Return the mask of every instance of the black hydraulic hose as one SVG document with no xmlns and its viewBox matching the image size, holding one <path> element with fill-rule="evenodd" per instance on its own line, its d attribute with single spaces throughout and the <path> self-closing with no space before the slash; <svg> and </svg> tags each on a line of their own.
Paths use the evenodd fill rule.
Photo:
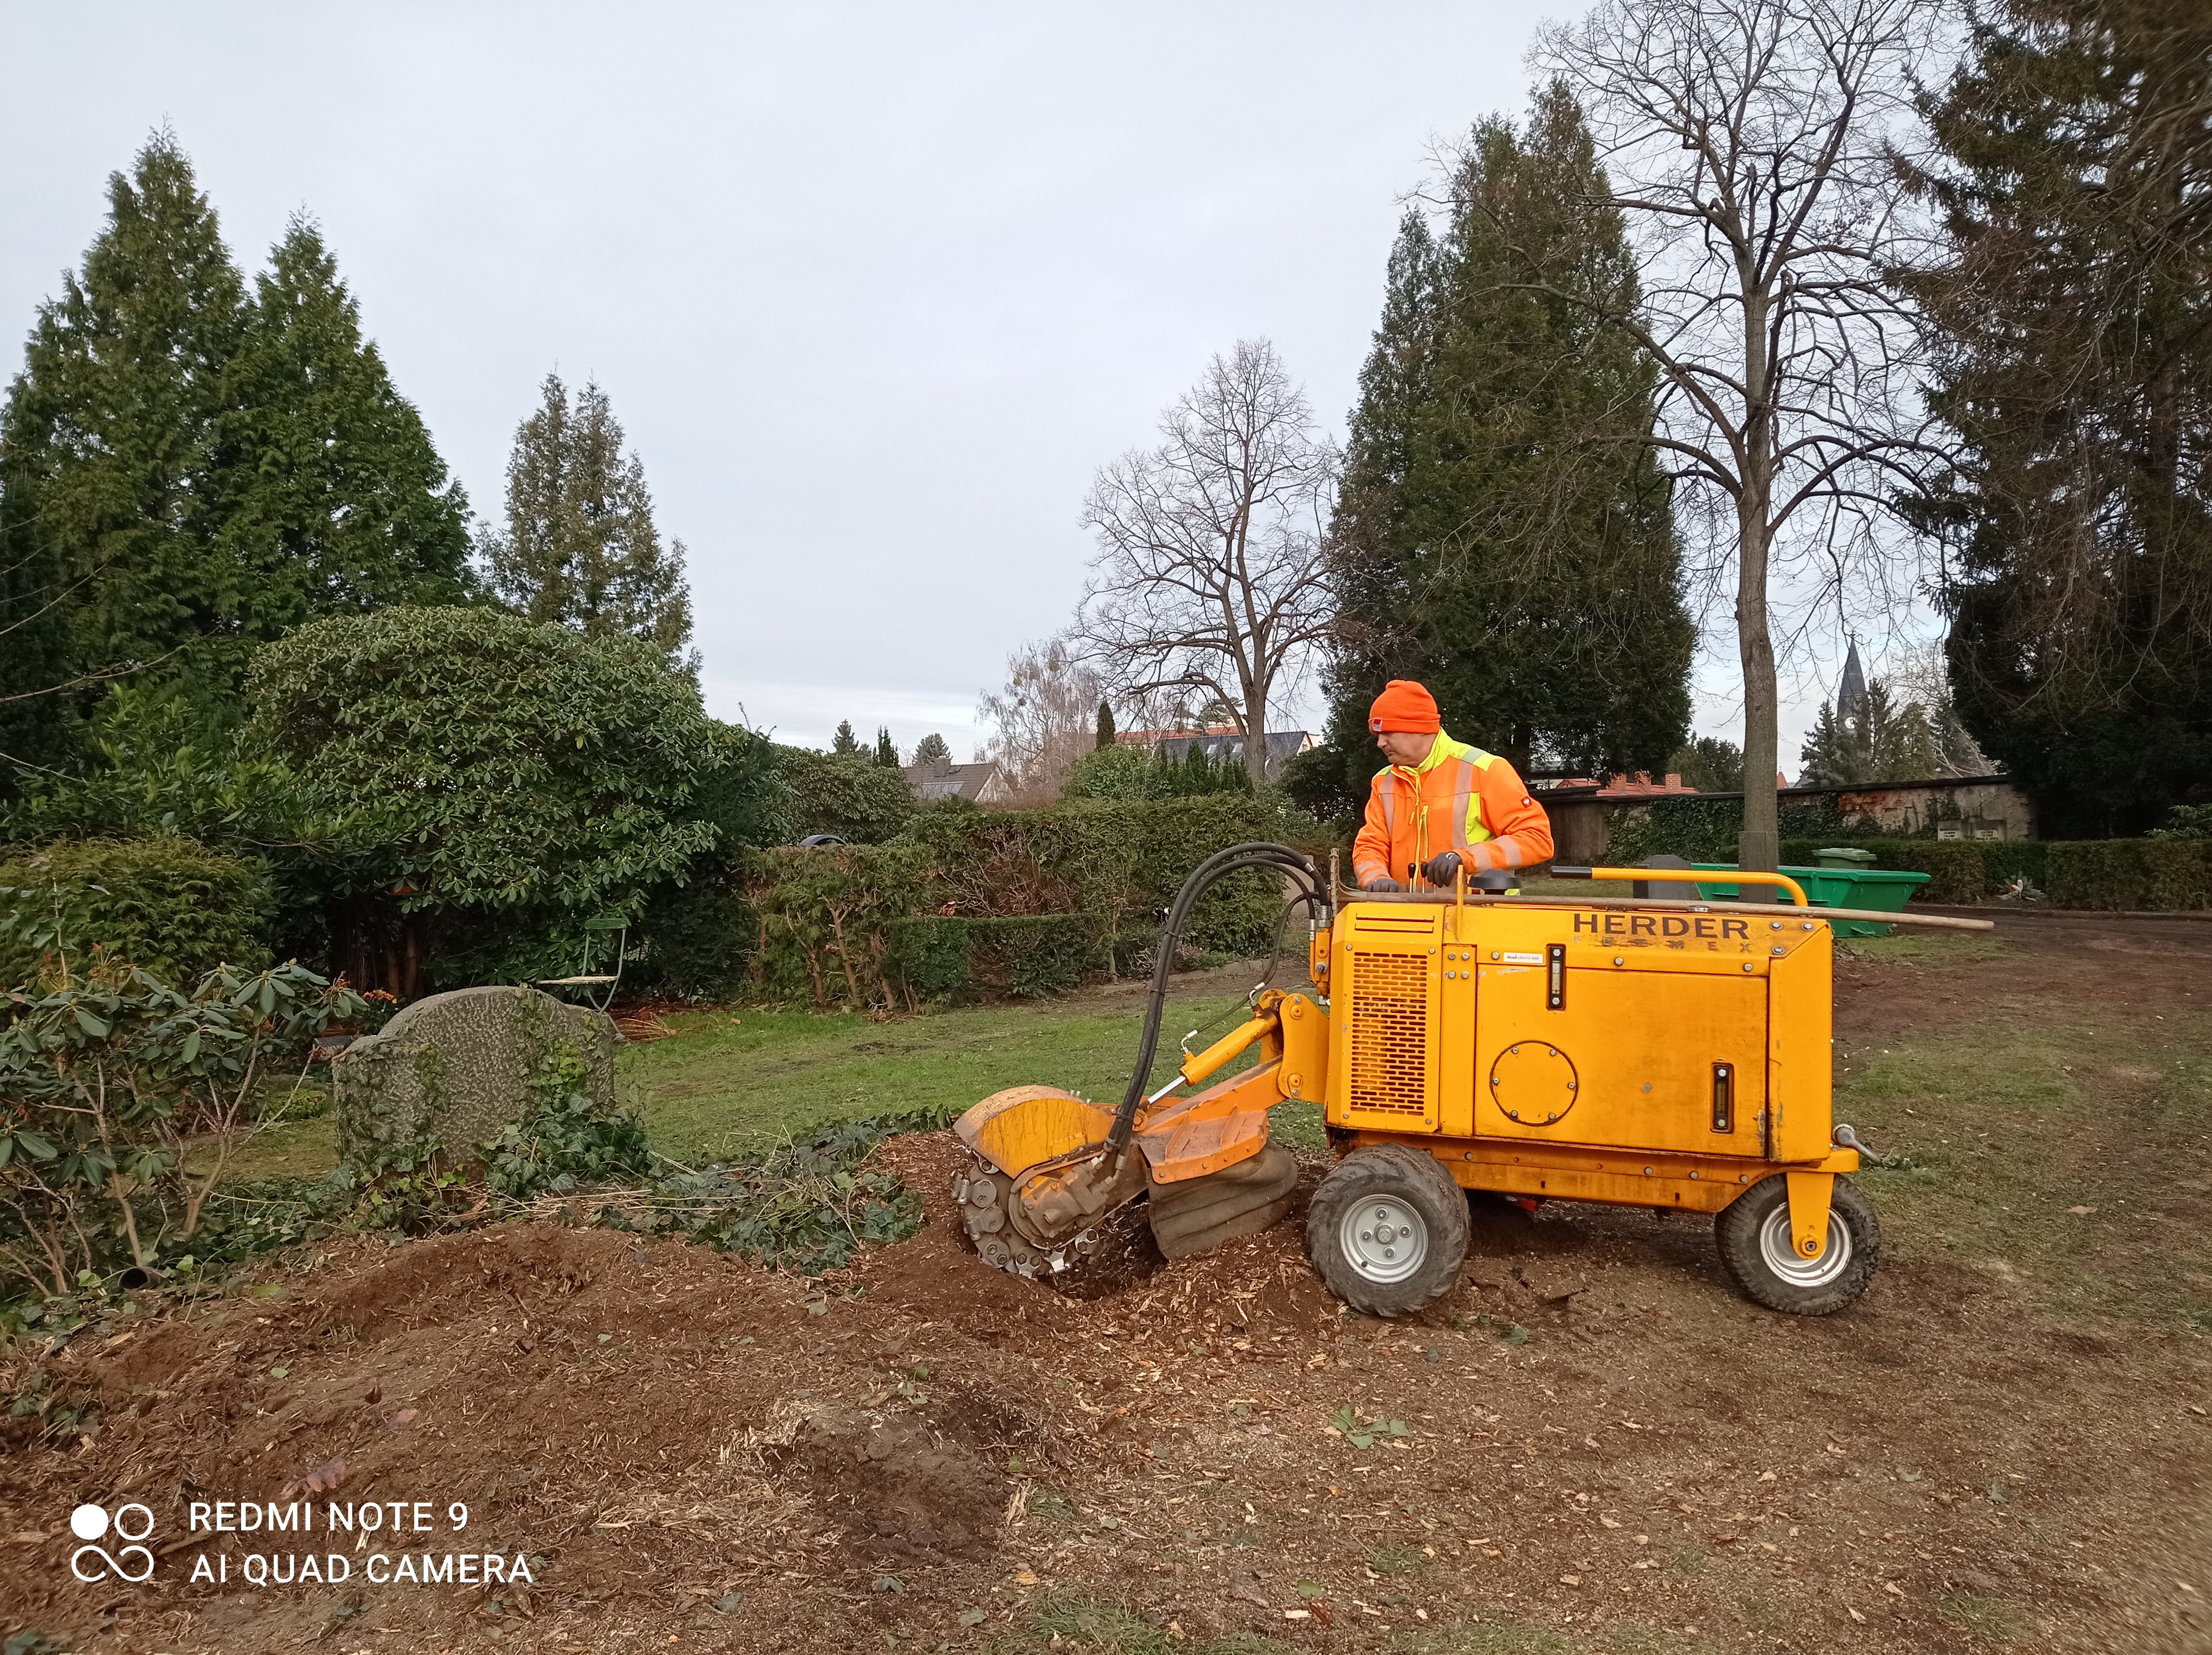
<svg viewBox="0 0 2212 1655">
<path fill-rule="evenodd" d="M 1160 936 L 1143 1033 L 1127 1089 L 1106 1141 L 1106 1155 L 1116 1169 L 1126 1152 L 1155 1059 L 1169 982 L 1179 936 L 1196 901 L 1210 885 L 1230 874 L 1249 868 L 1271 867 L 1293 877 L 1303 885 L 1304 896 L 1318 907 L 1325 902 L 1320 871 L 1313 860 L 1286 846 L 1266 842 L 1250 842 L 1227 848 L 1207 859 L 1188 876 L 1170 908 Z"/>
</svg>

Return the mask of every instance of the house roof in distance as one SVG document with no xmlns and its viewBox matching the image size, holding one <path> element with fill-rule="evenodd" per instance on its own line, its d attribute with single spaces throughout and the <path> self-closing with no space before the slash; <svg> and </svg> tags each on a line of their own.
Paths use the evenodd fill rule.
<svg viewBox="0 0 2212 1655">
<path fill-rule="evenodd" d="M 902 773 L 913 794 L 922 802 L 933 802 L 958 797 L 978 804 L 988 804 L 1005 795 L 1006 789 L 997 761 L 984 761 L 963 764 L 920 764 L 902 767 Z"/>
</svg>

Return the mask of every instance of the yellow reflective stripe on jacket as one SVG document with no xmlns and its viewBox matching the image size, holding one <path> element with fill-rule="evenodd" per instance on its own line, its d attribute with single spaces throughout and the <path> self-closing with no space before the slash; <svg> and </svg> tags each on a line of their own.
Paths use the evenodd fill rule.
<svg viewBox="0 0 2212 1655">
<path fill-rule="evenodd" d="M 1486 824 L 1476 782 L 1478 774 L 1497 762 L 1495 755 L 1440 733 L 1427 758 L 1417 767 L 1387 766 L 1382 775 L 1389 777 L 1389 784 L 1380 791 L 1386 832 L 1395 840 L 1396 833 L 1396 799 L 1401 781 L 1411 786 L 1417 829 L 1416 842 L 1422 861 L 1444 849 L 1463 849 L 1492 839 L 1495 835 Z M 1426 808 L 1421 802 L 1422 776 L 1446 764 L 1455 764 L 1451 840 L 1449 845 L 1430 845 L 1427 836 Z M 1399 877 L 1398 870 L 1392 868 L 1391 876 Z"/>
<path fill-rule="evenodd" d="M 1461 849 L 1491 839 L 1494 836 L 1484 819 L 1480 797 L 1476 789 L 1476 776 L 1496 762 L 1495 756 L 1472 745 L 1455 741 L 1441 733 L 1424 769 L 1448 761 L 1457 763 L 1453 815 L 1454 837 L 1450 849 Z"/>
</svg>

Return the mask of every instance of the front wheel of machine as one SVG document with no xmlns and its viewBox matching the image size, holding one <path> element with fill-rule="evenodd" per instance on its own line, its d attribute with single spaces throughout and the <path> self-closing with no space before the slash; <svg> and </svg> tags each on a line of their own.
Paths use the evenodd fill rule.
<svg viewBox="0 0 2212 1655">
<path fill-rule="evenodd" d="M 1833 1185 L 1826 1248 L 1816 1259 L 1801 1259 L 1793 1250 L 1786 1178 L 1777 1174 L 1753 1185 L 1716 1217 L 1716 1235 L 1723 1264 L 1746 1295 L 1766 1308 L 1790 1315 L 1829 1315 L 1850 1306 L 1864 1293 L 1878 1266 L 1881 1251 L 1880 1224 L 1872 1207 L 1846 1178 L 1838 1176 Z"/>
<path fill-rule="evenodd" d="M 1468 1245 L 1468 1208 L 1457 1184 L 1432 1156 L 1395 1143 L 1352 1151 L 1324 1177 L 1310 1202 L 1306 1226 L 1308 1254 L 1326 1283 L 1345 1303 L 1366 1314 L 1389 1318 L 1411 1313 L 1449 1290 L 1457 1279 Z"/>
</svg>

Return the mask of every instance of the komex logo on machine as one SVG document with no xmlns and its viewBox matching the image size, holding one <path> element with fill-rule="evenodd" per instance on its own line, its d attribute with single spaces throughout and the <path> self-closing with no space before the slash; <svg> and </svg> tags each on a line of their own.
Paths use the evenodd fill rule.
<svg viewBox="0 0 2212 1655">
<path fill-rule="evenodd" d="M 95 1583 L 112 1577 L 137 1585 L 149 1579 L 155 1565 L 153 1553 L 142 1543 L 123 1543 L 114 1554 L 100 1543 L 112 1530 L 115 1539 L 125 1542 L 143 1542 L 152 1535 L 155 1516 L 146 1505 L 132 1501 L 118 1507 L 112 1516 L 99 1504 L 84 1503 L 75 1508 L 69 1521 L 72 1533 L 82 1542 L 70 1555 L 70 1571 L 81 1582 Z"/>
</svg>

